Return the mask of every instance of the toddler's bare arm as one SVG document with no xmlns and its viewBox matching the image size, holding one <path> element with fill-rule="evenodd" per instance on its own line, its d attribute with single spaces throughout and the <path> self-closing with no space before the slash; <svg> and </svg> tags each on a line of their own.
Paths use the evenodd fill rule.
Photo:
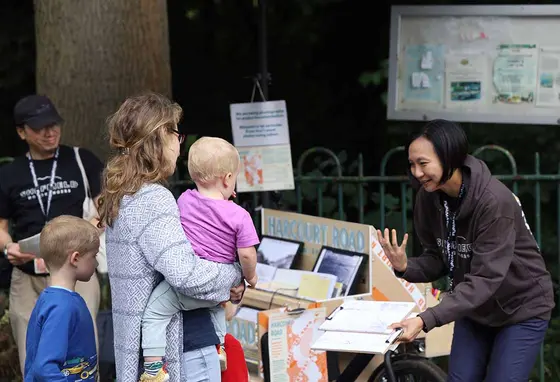
<svg viewBox="0 0 560 382">
<path fill-rule="evenodd" d="M 242 269 L 243 275 L 251 287 L 255 287 L 257 280 L 256 270 L 257 258 L 256 249 L 252 246 L 250 247 L 242 248 L 238 248 L 239 259 Z"/>
</svg>

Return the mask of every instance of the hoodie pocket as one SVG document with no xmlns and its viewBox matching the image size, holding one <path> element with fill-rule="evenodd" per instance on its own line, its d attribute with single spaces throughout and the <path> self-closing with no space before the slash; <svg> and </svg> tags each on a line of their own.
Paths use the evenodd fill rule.
<svg viewBox="0 0 560 382">
<path fill-rule="evenodd" d="M 500 311 L 505 314 L 508 318 L 512 316 L 523 306 L 523 302 L 519 297 L 516 296 L 514 297 L 498 299 L 495 299 L 497 305 Z"/>
</svg>

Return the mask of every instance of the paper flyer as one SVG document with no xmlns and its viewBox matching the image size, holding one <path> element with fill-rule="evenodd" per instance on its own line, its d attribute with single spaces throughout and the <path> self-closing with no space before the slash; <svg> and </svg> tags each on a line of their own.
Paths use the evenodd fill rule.
<svg viewBox="0 0 560 382">
<path fill-rule="evenodd" d="M 498 57 L 495 59 L 493 67 L 493 82 L 497 94 L 494 99 L 495 102 L 511 104 L 529 103 L 533 104 L 537 85 L 537 75 L 538 53 L 536 44 L 503 44 L 499 46 Z"/>
<path fill-rule="evenodd" d="M 283 190 L 291 190 L 295 189 L 286 105 L 285 101 L 268 101 L 237 104 L 230 105 L 230 113 L 233 138 L 233 142 L 240 154 L 242 168 L 238 180 L 237 193 L 247 192 Z"/>
<path fill-rule="evenodd" d="M 539 75 L 537 89 L 536 106 L 541 107 L 560 107 L 560 46 L 556 47 L 544 47 L 540 49 L 539 62 Z"/>
<path fill-rule="evenodd" d="M 459 108 L 476 106 L 484 102 L 486 96 L 485 91 L 488 76 L 487 63 L 487 56 L 480 54 L 452 54 L 446 57 L 445 76 L 446 89 L 445 104 L 447 108 Z"/>
<path fill-rule="evenodd" d="M 424 45 L 410 45 L 405 48 L 405 75 L 406 77 L 403 101 L 405 103 L 431 103 L 440 104 L 443 100 L 444 51 L 443 45 L 434 45 L 426 44 Z"/>
<path fill-rule="evenodd" d="M 324 351 L 311 349 L 312 344 L 320 337 L 319 326 L 324 322 L 326 314 L 325 308 L 318 308 L 314 309 L 308 309 L 297 315 L 291 315 L 287 313 L 275 313 L 270 315 L 268 332 L 269 338 L 270 376 L 270 382 L 312 381 L 317 382 L 328 382 L 328 375 L 326 355 Z"/>
<path fill-rule="evenodd" d="M 238 177 L 237 188 L 237 193 L 246 192 L 280 190 L 291 190 L 295 187 L 293 174 L 293 170 L 290 144 L 286 145 L 244 147 L 237 147 L 240 155 L 241 163 L 242 168 Z"/>
</svg>

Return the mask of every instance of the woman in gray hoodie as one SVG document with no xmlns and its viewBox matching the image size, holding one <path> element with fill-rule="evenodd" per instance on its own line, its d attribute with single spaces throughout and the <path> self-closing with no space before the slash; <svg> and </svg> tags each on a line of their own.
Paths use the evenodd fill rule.
<svg viewBox="0 0 560 382">
<path fill-rule="evenodd" d="M 419 316 L 393 325 L 405 329 L 401 341 L 412 341 L 422 330 L 426 331 L 455 321 L 453 340 L 449 363 L 449 381 L 527 381 L 544 338 L 554 305 L 554 295 L 551 278 L 537 244 L 524 215 L 519 199 L 502 183 L 493 177 L 485 163 L 468 154 L 468 141 L 463 129 L 451 121 L 435 120 L 428 123 L 420 133 L 412 139 L 407 148 L 411 179 L 419 186 L 414 211 L 414 226 L 423 248 L 421 256 L 408 259 L 405 252 L 408 235 L 399 245 L 395 230 L 378 231 L 378 238 L 387 256 L 392 263 L 396 276 L 415 283 L 433 282 L 444 276 L 449 277 L 451 288 L 439 304 L 422 312 Z"/>
</svg>

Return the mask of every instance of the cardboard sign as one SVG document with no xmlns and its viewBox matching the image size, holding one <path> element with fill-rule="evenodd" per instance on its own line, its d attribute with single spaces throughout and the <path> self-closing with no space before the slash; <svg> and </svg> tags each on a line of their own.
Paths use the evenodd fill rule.
<svg viewBox="0 0 560 382">
<path fill-rule="evenodd" d="M 262 224 L 261 233 L 266 235 L 304 242 L 304 246 L 301 257 L 295 260 L 293 268 L 305 270 L 312 270 L 323 245 L 370 255 L 371 244 L 370 225 L 353 223 L 301 214 L 270 209 L 263 209 L 261 218 Z M 370 267 L 366 265 L 363 272 L 359 277 L 359 283 L 357 289 L 357 293 L 371 292 Z"/>
</svg>

